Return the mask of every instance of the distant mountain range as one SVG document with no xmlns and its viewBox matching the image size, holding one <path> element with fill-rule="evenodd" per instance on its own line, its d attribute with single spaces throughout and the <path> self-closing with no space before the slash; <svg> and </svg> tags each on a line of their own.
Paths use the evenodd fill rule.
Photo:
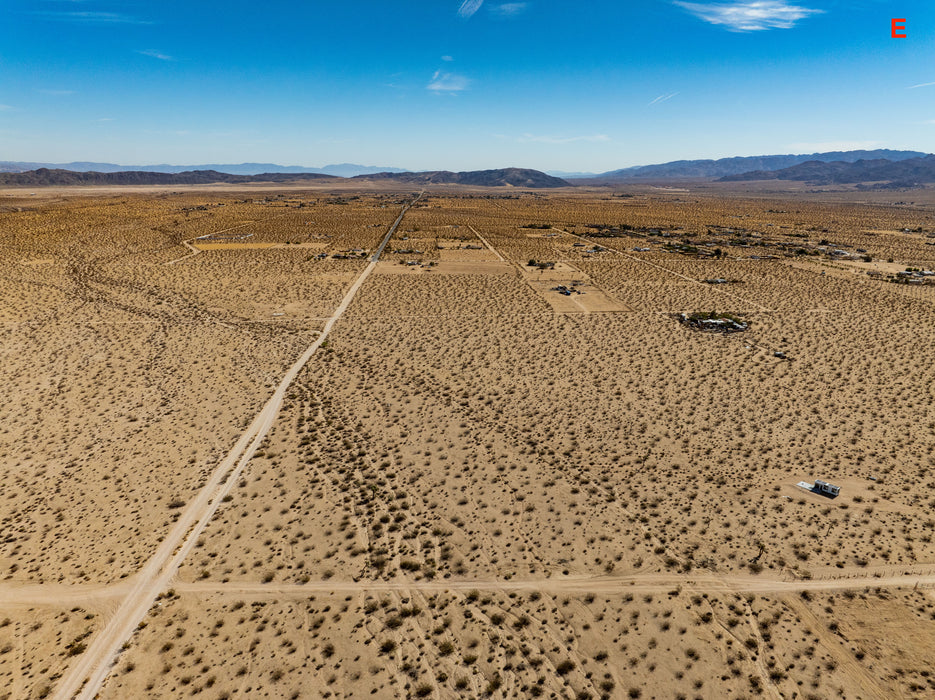
<svg viewBox="0 0 935 700">
<path fill-rule="evenodd" d="M 285 173 L 277 172 L 248 175 L 229 174 L 212 170 L 186 171 L 175 173 L 164 173 L 144 171 L 97 172 L 76 172 L 71 170 L 39 168 L 31 171 L 11 173 L 0 173 L 0 186 L 30 186 L 113 185 L 194 185 L 218 183 L 276 182 L 281 183 L 305 180 L 331 179 L 337 176 L 318 173 Z M 539 171 L 516 168 L 462 172 L 436 171 L 419 173 L 397 172 L 385 172 L 356 176 L 352 179 L 391 181 L 416 185 L 433 184 L 457 184 L 486 187 L 507 186 L 534 188 L 549 188 L 570 186 L 564 180 L 547 175 Z"/>
<path fill-rule="evenodd" d="M 564 180 L 536 170 L 516 168 L 460 172 L 442 171 L 433 171 L 414 173 L 385 173 L 358 176 L 354 179 L 387 180 L 416 184 L 456 184 L 485 187 L 496 186 L 508 186 L 534 188 L 545 188 L 566 187 L 570 184 Z"/>
<path fill-rule="evenodd" d="M 935 155 L 919 157 L 895 161 L 890 159 L 877 159 L 859 160 L 855 162 L 834 162 L 808 161 L 794 166 L 773 171 L 759 170 L 722 177 L 719 181 L 786 180 L 807 182 L 820 185 L 836 184 L 879 183 L 886 187 L 909 187 L 935 182 Z"/>
<path fill-rule="evenodd" d="M 28 167 L 42 164 L 18 162 L 0 162 L 0 185 L 18 186 L 81 185 L 180 185 L 219 183 L 284 182 L 325 178 L 349 178 L 396 182 L 416 185 L 437 184 L 457 184 L 482 187 L 509 186 L 531 188 L 549 188 L 596 184 L 611 184 L 642 179 L 673 180 L 688 178 L 718 179 L 722 181 L 793 180 L 824 184 L 876 183 L 877 187 L 903 187 L 935 182 L 935 156 L 920 151 L 875 150 L 840 151 L 803 155 L 775 155 L 728 158 L 716 160 L 687 160 L 621 169 L 590 177 L 588 173 L 568 173 L 567 179 L 533 169 L 513 168 L 461 172 L 443 171 L 416 172 L 351 164 L 330 165 L 319 169 L 253 163 L 205 166 L 143 166 L 129 170 L 124 166 L 102 163 L 71 163 L 62 168 Z"/>
<path fill-rule="evenodd" d="M 545 172 L 549 176 L 564 180 L 588 180 L 592 183 L 643 178 L 647 179 L 718 178 L 752 172 L 774 172 L 810 161 L 855 163 L 860 160 L 878 160 L 899 161 L 923 157 L 926 152 L 879 149 L 870 150 L 839 151 L 794 155 L 770 155 L 726 158 L 715 160 L 684 160 L 612 170 L 601 174 L 552 170 Z M 369 166 L 347 163 L 329 165 L 319 168 L 300 166 L 285 166 L 269 163 L 251 163 L 229 164 L 124 166 L 110 163 L 80 162 L 58 164 L 12 161 L 0 161 L 0 173 L 15 173 L 42 169 L 105 173 L 128 172 L 172 173 L 210 171 L 234 175 L 307 174 L 320 174 L 348 178 L 364 175 L 375 175 L 383 177 L 385 173 L 408 173 L 412 172 L 402 168 Z M 415 173 L 424 181 L 428 173 Z M 436 174 L 450 171 L 431 171 Z"/>
<path fill-rule="evenodd" d="M 923 157 L 926 153 L 914 151 L 900 151 L 885 149 L 871 150 L 837 151 L 804 155 L 772 155 L 726 158 L 715 160 L 684 160 L 655 165 L 637 166 L 606 172 L 591 178 L 597 180 L 617 180 L 639 178 L 672 179 L 681 178 L 717 178 L 745 173 L 753 171 L 769 172 L 791 167 L 810 161 L 827 162 L 839 161 L 852 163 L 861 160 L 885 159 L 889 161 L 898 161 Z"/>
<path fill-rule="evenodd" d="M 253 175 L 277 173 L 288 173 L 299 174 L 304 173 L 321 174 L 340 177 L 353 177 L 358 175 L 388 172 L 407 172 L 400 168 L 368 166 L 346 163 L 329 165 L 319 168 L 300 166 L 284 166 L 268 163 L 212 164 L 179 166 L 166 164 L 142 166 L 125 166 L 109 163 L 83 162 L 75 162 L 60 164 L 10 161 L 0 161 L 0 172 L 12 173 L 43 169 L 66 170 L 76 172 L 96 172 L 100 173 L 133 172 L 177 173 L 197 171 L 211 171 L 236 175 Z"/>
<path fill-rule="evenodd" d="M 0 185 L 19 186 L 117 185 L 182 185 L 224 183 L 244 183 L 261 181 L 272 182 L 283 182 L 301 180 L 331 179 L 332 176 L 316 173 L 267 173 L 256 175 L 236 175 L 209 170 L 189 171 L 177 173 L 164 173 L 140 171 L 103 172 L 77 172 L 68 170 L 39 168 L 41 169 L 14 173 L 0 173 Z"/>
</svg>

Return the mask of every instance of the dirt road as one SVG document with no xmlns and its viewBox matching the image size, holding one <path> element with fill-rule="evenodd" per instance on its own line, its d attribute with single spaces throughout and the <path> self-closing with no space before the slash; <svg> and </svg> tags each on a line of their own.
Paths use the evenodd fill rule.
<svg viewBox="0 0 935 700">
<path fill-rule="evenodd" d="M 425 592 L 488 590 L 513 591 L 536 591 L 550 593 L 599 593 L 610 594 L 623 592 L 666 593 L 679 587 L 699 592 L 725 592 L 771 594 L 842 590 L 866 588 L 902 588 L 917 587 L 935 590 L 935 566 L 928 566 L 888 573 L 854 569 L 827 578 L 811 579 L 778 578 L 760 575 L 700 573 L 679 575 L 654 572 L 621 576 L 560 576 L 530 579 L 501 579 L 415 580 L 313 581 L 302 584 L 268 584 L 249 582 L 220 583 L 215 581 L 181 582 L 172 575 L 165 584 L 181 593 L 235 595 L 284 598 L 305 596 L 319 592 Z M 136 579 L 109 585 L 0 584 L 0 607 L 102 603 L 118 599 L 135 589 Z"/>
<path fill-rule="evenodd" d="M 499 261 L 504 262 L 506 261 L 502 256 L 474 227 L 469 225 L 468 227 L 489 250 L 497 257 Z"/>
<path fill-rule="evenodd" d="M 169 261 L 164 264 L 168 265 L 172 265 L 198 255 L 201 251 L 193 246 L 188 240 L 182 242 L 183 245 L 188 248 L 192 252 L 176 259 Z"/>
<path fill-rule="evenodd" d="M 639 574 L 628 576 L 595 576 L 540 578 L 527 580 L 475 579 L 418 581 L 406 580 L 382 581 L 314 581 L 303 584 L 220 583 L 212 582 L 174 583 L 172 587 L 179 593 L 220 594 L 285 598 L 306 596 L 311 593 L 330 592 L 348 593 L 361 592 L 433 592 L 482 590 L 515 591 L 534 591 L 559 594 L 611 594 L 628 592 L 651 593 L 665 593 L 677 588 L 701 592 L 722 592 L 771 594 L 852 589 L 935 586 L 935 571 L 918 575 L 898 575 L 877 578 L 871 575 L 820 580 L 779 580 L 750 575 L 733 575 L 699 574 L 695 575 Z"/>
<path fill-rule="evenodd" d="M 124 642 L 130 637 L 153 603 L 157 595 L 165 589 L 181 563 L 189 553 L 226 495 L 273 425 L 289 387 L 299 372 L 324 342 L 333 327 L 350 305 L 361 286 L 374 269 L 380 256 L 408 209 L 421 197 L 421 193 L 404 207 L 390 228 L 365 269 L 350 288 L 315 340 L 285 374 L 274 393 L 197 495 L 184 509 L 173 528 L 141 571 L 135 576 L 131 589 L 107 624 L 96 634 L 87 649 L 62 678 L 53 697 L 59 700 L 93 700 L 114 664 Z"/>
<path fill-rule="evenodd" d="M 182 245 L 188 248 L 191 252 L 179 258 L 163 263 L 166 265 L 172 265 L 191 258 L 202 252 L 201 250 L 193 246 L 192 243 L 200 238 L 207 238 L 238 229 L 254 224 L 262 223 L 291 214 L 292 211 L 279 214 L 260 220 L 251 220 L 228 228 L 222 229 L 200 237 L 182 241 Z"/>
</svg>

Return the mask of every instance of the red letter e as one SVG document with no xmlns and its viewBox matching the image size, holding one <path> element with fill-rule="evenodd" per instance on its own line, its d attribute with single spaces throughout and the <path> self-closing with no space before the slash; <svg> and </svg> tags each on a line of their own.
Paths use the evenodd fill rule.
<svg viewBox="0 0 935 700">
<path fill-rule="evenodd" d="M 901 23 L 905 23 L 907 19 L 903 18 L 893 18 L 891 24 L 892 31 L 891 34 L 893 38 L 905 38 L 908 36 L 904 33 L 897 33 L 900 32 L 905 32 L 906 28 L 905 24 L 898 24 Z"/>
</svg>

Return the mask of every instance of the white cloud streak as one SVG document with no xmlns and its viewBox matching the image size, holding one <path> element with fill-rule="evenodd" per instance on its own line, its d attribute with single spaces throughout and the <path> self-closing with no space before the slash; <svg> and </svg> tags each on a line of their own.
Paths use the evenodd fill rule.
<svg viewBox="0 0 935 700">
<path fill-rule="evenodd" d="M 143 20 L 130 16 L 122 14 L 109 12 L 87 11 L 37 11 L 32 14 L 54 21 L 59 21 L 83 23 L 122 24 L 151 24 L 151 22 Z"/>
<path fill-rule="evenodd" d="M 924 87 L 935 86 L 935 82 L 926 82 L 928 83 L 917 84 L 917 85 L 910 86 L 906 89 L 916 89 Z"/>
<path fill-rule="evenodd" d="M 162 53 L 154 49 L 138 50 L 137 53 L 146 56 L 160 60 L 165 61 L 174 61 L 175 59 L 171 56 Z"/>
<path fill-rule="evenodd" d="M 520 14 L 526 10 L 528 3 L 524 2 L 512 2 L 498 5 L 492 8 L 492 11 L 496 14 L 502 17 L 512 17 Z"/>
<path fill-rule="evenodd" d="M 484 0 L 463 0 L 457 12 L 458 15 L 463 18 L 469 18 L 475 14 L 480 9 L 483 4 Z"/>
<path fill-rule="evenodd" d="M 715 25 L 724 26 L 728 31 L 743 32 L 792 28 L 798 21 L 824 11 L 790 4 L 789 0 L 739 0 L 727 3 L 700 3 L 677 0 L 674 4 L 686 10 L 702 20 Z"/>
<path fill-rule="evenodd" d="M 428 90 L 439 93 L 456 93 L 466 90 L 470 82 L 468 78 L 457 74 L 440 71 L 436 71 L 433 75 L 431 80 L 427 86 Z"/>
<path fill-rule="evenodd" d="M 655 104 L 667 101 L 681 93 L 676 92 L 674 93 L 662 94 L 657 97 L 650 102 L 649 102 L 647 106 L 651 106 Z"/>
</svg>

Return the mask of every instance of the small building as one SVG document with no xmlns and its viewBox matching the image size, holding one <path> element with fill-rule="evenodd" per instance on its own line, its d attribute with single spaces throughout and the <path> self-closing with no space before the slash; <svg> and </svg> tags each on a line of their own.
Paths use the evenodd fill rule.
<svg viewBox="0 0 935 700">
<path fill-rule="evenodd" d="M 841 487 L 818 479 L 816 479 L 814 483 L 814 491 L 834 497 L 839 495 Z"/>
</svg>

